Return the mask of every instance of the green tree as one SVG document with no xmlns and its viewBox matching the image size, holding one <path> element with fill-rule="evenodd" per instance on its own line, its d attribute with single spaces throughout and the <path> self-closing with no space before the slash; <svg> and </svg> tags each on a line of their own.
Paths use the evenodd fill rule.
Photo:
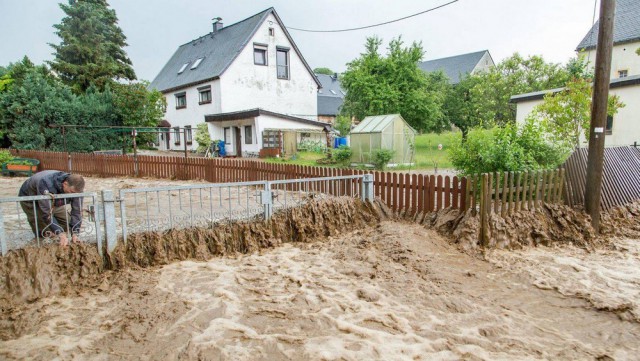
<svg viewBox="0 0 640 361">
<path fill-rule="evenodd" d="M 471 107 L 477 115 L 472 123 L 483 121 L 487 123 L 492 121 L 496 124 L 501 125 L 515 120 L 515 104 L 508 102 L 513 95 L 562 87 L 569 80 L 570 75 L 566 68 L 559 64 L 547 63 L 541 56 L 532 56 L 526 59 L 516 53 L 489 70 L 472 76 L 477 78 L 469 91 L 469 97 L 475 102 Z"/>
<path fill-rule="evenodd" d="M 348 63 L 348 70 L 342 75 L 341 84 L 347 93 L 341 110 L 343 115 L 352 116 L 361 119 L 369 115 L 399 113 L 416 129 L 424 131 L 437 131 L 442 129 L 443 115 L 441 107 L 445 95 L 438 93 L 442 85 L 437 76 L 428 77 L 417 65 L 424 53 L 421 44 L 415 43 L 408 47 L 404 47 L 401 38 L 394 39 L 389 43 L 387 56 L 381 56 L 378 51 L 383 41 L 375 36 L 367 39 L 364 52 L 356 59 Z"/>
<path fill-rule="evenodd" d="M 332 75 L 336 74 L 335 72 L 328 68 L 324 67 L 318 67 L 320 68 L 316 68 L 312 71 L 316 74 Z"/>
<path fill-rule="evenodd" d="M 345 137 L 350 134 L 352 123 L 351 118 L 347 116 L 342 115 L 338 115 L 336 119 L 334 127 L 339 132 L 340 136 L 341 137 Z"/>
<path fill-rule="evenodd" d="M 123 48 L 127 45 L 125 36 L 117 24 L 117 18 L 115 10 L 109 9 L 107 0 L 70 0 L 68 5 L 60 4 L 60 7 L 66 14 L 61 23 L 54 25 L 57 34 L 62 40 L 60 44 L 50 44 L 55 50 L 55 59 L 49 63 L 52 68 L 66 84 L 70 85 L 76 93 L 84 92 L 92 83 L 102 89 L 115 79 L 135 80 L 136 76 L 131 62 Z"/>
<path fill-rule="evenodd" d="M 113 96 L 112 102 L 116 118 L 115 122 L 119 125 L 130 127 L 144 127 L 155 128 L 164 114 L 166 107 L 166 101 L 162 93 L 156 90 L 148 90 L 149 83 L 144 81 L 125 84 L 115 83 L 109 86 L 112 90 Z M 138 133 L 137 140 L 138 144 L 143 144 L 152 143 L 156 140 L 157 134 L 151 133 Z"/>
<path fill-rule="evenodd" d="M 552 142 L 563 145 L 566 149 L 572 149 L 579 146 L 581 138 L 588 140 L 591 114 L 592 94 L 592 84 L 590 78 L 574 78 L 568 82 L 562 91 L 547 94 L 542 103 L 535 107 L 529 117 L 533 121 L 538 120 L 549 135 Z M 614 116 L 620 108 L 625 106 L 620 102 L 619 97 L 614 95 L 608 97 L 608 116 Z"/>
</svg>

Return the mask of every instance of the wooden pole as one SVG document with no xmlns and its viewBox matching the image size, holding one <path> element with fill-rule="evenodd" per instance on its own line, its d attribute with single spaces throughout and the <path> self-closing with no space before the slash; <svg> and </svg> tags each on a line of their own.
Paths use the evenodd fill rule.
<svg viewBox="0 0 640 361">
<path fill-rule="evenodd" d="M 187 136 L 187 129 L 185 128 L 183 128 L 183 132 L 184 148 L 184 155 L 186 159 L 188 156 Z"/>
<path fill-rule="evenodd" d="M 596 55 L 595 76 L 591 114 L 591 120 L 589 132 L 589 145 L 585 194 L 585 210 L 591 217 L 591 222 L 596 232 L 599 232 L 600 220 L 600 205 L 602 182 L 604 155 L 606 119 L 610 78 L 611 58 L 613 42 L 613 31 L 616 0 L 602 0 L 600 8 L 599 28 Z"/>
</svg>

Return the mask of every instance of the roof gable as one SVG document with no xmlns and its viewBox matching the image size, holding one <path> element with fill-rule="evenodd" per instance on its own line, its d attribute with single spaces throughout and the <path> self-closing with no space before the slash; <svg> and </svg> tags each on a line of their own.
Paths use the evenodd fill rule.
<svg viewBox="0 0 640 361">
<path fill-rule="evenodd" d="M 320 83 L 296 46 L 274 8 L 270 8 L 237 23 L 224 27 L 216 32 L 212 32 L 198 38 L 180 46 L 150 85 L 150 88 L 154 88 L 164 92 L 189 86 L 219 78 L 233 62 L 246 46 L 269 14 L 273 14 L 299 57 L 316 82 L 320 87 Z M 192 66 L 201 58 L 202 59 L 196 67 Z"/>
<path fill-rule="evenodd" d="M 443 58 L 426 61 L 418 64 L 419 68 L 426 72 L 430 72 L 442 70 L 449 79 L 452 84 L 456 84 L 460 82 L 460 77 L 469 74 L 473 71 L 485 54 L 488 53 L 488 49 L 482 51 Z"/>
<path fill-rule="evenodd" d="M 613 37 L 613 43 L 616 44 L 640 41 L 640 1 L 636 0 L 617 0 L 614 22 Z M 576 51 L 592 49 L 596 46 L 599 29 L 599 20 L 592 27 L 578 45 Z"/>
</svg>

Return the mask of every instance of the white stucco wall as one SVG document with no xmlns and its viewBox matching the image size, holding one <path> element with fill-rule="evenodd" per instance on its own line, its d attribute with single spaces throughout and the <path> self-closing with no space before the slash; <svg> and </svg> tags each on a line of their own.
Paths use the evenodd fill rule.
<svg viewBox="0 0 640 361">
<path fill-rule="evenodd" d="M 610 89 L 609 95 L 617 95 L 626 106 L 620 109 L 613 119 L 612 135 L 606 135 L 605 142 L 605 146 L 625 146 L 633 144 L 636 140 L 640 144 L 640 85 L 629 86 Z M 521 124 L 531 112 L 536 105 L 543 103 L 540 98 L 535 100 L 523 101 L 517 103 L 516 118 L 516 122 Z M 586 140 L 582 140 L 584 144 L 587 144 Z"/>
<path fill-rule="evenodd" d="M 254 36 L 232 64 L 221 77 L 221 109 L 222 113 L 258 108 L 280 113 L 313 119 L 317 119 L 317 85 L 290 43 L 273 15 L 269 15 L 266 20 L 259 28 Z M 290 79 L 277 79 L 276 56 L 276 46 L 289 47 Z M 267 53 L 268 57 L 267 66 L 254 64 L 253 43 L 268 44 Z M 274 27 L 274 36 L 269 35 L 269 27 Z"/>
<path fill-rule="evenodd" d="M 180 139 L 180 145 L 175 145 L 175 140 L 173 131 L 173 127 L 178 127 L 191 126 L 193 142 L 188 149 L 195 150 L 198 145 L 195 139 L 195 134 L 197 125 L 203 122 L 206 114 L 220 113 L 220 81 L 216 80 L 209 82 L 200 84 L 187 88 L 165 93 L 165 97 L 167 102 L 167 109 L 164 118 L 170 122 L 172 127 L 171 132 L 170 145 L 172 150 L 184 150 L 184 139 Z M 211 85 L 211 89 L 212 103 L 199 105 L 199 93 L 198 88 L 202 87 Z M 186 108 L 176 109 L 176 99 L 175 94 L 186 92 Z M 164 149 L 162 143 L 160 149 Z"/>
<path fill-rule="evenodd" d="M 612 50 L 611 79 L 619 78 L 619 70 L 628 70 L 628 76 L 636 75 L 640 75 L 640 57 L 635 53 L 636 49 L 640 48 L 640 42 L 635 42 L 633 43 L 615 45 Z M 589 67 L 592 71 L 595 65 L 596 53 L 595 48 L 586 52 L 589 62 Z"/>
</svg>

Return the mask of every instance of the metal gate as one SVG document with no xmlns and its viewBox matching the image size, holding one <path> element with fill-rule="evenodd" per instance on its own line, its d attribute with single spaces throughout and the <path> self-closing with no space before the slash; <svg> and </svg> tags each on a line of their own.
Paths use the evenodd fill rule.
<svg viewBox="0 0 640 361">
<path fill-rule="evenodd" d="M 32 202 L 35 209 L 37 201 L 47 201 L 51 207 L 57 199 L 66 200 L 81 197 L 85 216 L 79 236 L 86 242 L 95 243 L 101 255 L 105 249 L 109 254 L 115 249 L 118 240 L 127 241 L 127 236 L 135 233 L 195 227 L 212 227 L 221 222 L 236 220 L 269 219 L 275 211 L 303 205 L 311 200 L 321 197 L 347 196 L 373 201 L 373 174 L 271 181 L 205 184 L 148 188 L 122 189 L 116 194 L 110 190 L 104 190 L 99 193 L 90 193 L 4 198 L 0 199 L 0 243 L 3 256 L 10 250 L 31 246 L 37 246 L 54 242 L 55 234 L 39 234 L 35 237 L 21 207 L 21 203 Z M 103 247 L 103 237 L 106 243 Z"/>
</svg>

